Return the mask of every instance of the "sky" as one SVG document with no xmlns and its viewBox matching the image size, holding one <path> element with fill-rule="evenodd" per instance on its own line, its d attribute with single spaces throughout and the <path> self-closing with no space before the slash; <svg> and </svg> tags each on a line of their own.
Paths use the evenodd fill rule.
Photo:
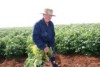
<svg viewBox="0 0 100 67">
<path fill-rule="evenodd" d="M 39 14 L 43 12 L 45 8 L 50 8 L 54 10 L 54 13 L 53 14 L 57 16 L 53 17 L 52 16 L 52 20 L 55 25 L 60 24 L 72 24 L 89 23 L 100 23 L 100 0 L 0 0 L 0 27 L 20 27 L 33 26 L 36 22 L 42 18 L 42 16 L 43 15 Z"/>
</svg>

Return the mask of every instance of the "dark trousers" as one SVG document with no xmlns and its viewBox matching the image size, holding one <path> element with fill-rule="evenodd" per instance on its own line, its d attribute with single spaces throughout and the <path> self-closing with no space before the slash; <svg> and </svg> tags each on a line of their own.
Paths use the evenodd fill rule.
<svg viewBox="0 0 100 67">
<path fill-rule="evenodd" d="M 57 65 L 53 62 L 55 61 L 55 57 L 52 57 L 48 56 L 51 62 L 53 67 L 57 67 Z M 56 51 L 53 49 L 52 49 L 54 54 L 56 54 Z"/>
<path fill-rule="evenodd" d="M 58 66 L 54 63 L 52 62 L 56 60 L 55 59 L 54 57 L 50 57 L 50 61 L 51 61 L 53 67 L 57 67 Z"/>
</svg>

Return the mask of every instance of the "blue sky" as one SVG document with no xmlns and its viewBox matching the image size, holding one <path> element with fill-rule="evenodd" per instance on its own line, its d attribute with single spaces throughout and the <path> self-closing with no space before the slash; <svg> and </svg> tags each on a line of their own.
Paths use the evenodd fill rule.
<svg viewBox="0 0 100 67">
<path fill-rule="evenodd" d="M 0 0 L 0 27 L 17 27 L 28 26 L 32 26 L 36 23 L 35 22 L 42 18 L 42 15 L 39 13 L 42 13 L 45 8 L 50 8 L 54 10 L 54 15 L 55 13 L 56 17 L 53 17 L 52 20 L 56 26 L 56 24 L 72 24 L 89 23 L 100 23 L 100 1 L 98 0 Z"/>
</svg>

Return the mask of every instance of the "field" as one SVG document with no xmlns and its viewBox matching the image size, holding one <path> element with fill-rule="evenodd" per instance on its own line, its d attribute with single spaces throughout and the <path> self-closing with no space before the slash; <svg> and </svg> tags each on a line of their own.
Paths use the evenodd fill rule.
<svg viewBox="0 0 100 67">
<path fill-rule="evenodd" d="M 98 58 L 99 57 L 88 56 L 74 55 L 66 55 L 68 56 L 62 55 L 60 54 L 61 59 L 62 63 L 62 67 L 100 67 L 100 57 Z M 8 59 L 0 59 L 0 67 L 24 67 L 24 62 L 26 59 L 26 57 L 22 58 L 24 57 L 20 58 L 16 58 Z M 43 66 L 48 67 L 52 67 L 49 62 L 49 64 L 48 65 L 48 63 Z"/>
<path fill-rule="evenodd" d="M 59 25 L 55 26 L 56 38 L 55 49 L 60 57 L 61 57 L 62 67 L 100 67 L 100 36 L 100 24 L 73 24 L 71 25 Z M 23 27 L 19 28 L 0 28 L 0 67 L 23 67 L 25 62 L 26 58 L 30 56 L 30 52 L 28 46 L 29 46 L 35 43 L 32 42 L 32 27 Z M 1 59 L 4 58 L 6 59 Z"/>
</svg>

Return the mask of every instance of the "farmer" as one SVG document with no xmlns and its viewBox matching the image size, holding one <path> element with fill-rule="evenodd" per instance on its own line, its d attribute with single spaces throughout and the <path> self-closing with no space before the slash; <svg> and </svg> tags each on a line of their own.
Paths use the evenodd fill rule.
<svg viewBox="0 0 100 67">
<path fill-rule="evenodd" d="M 36 23 L 33 30 L 33 35 L 32 36 L 33 40 L 39 49 L 42 50 L 47 54 L 49 51 L 51 46 L 53 49 L 55 41 L 55 36 L 54 25 L 52 21 L 51 20 L 52 16 L 56 16 L 54 15 L 53 14 L 53 10 L 48 8 L 46 9 L 45 9 L 43 13 L 42 12 L 43 18 L 41 19 L 37 22 Z M 50 61 L 51 61 L 53 67 L 57 67 L 57 65 L 53 63 L 53 62 L 55 58 L 54 57 L 50 57 Z"/>
</svg>

